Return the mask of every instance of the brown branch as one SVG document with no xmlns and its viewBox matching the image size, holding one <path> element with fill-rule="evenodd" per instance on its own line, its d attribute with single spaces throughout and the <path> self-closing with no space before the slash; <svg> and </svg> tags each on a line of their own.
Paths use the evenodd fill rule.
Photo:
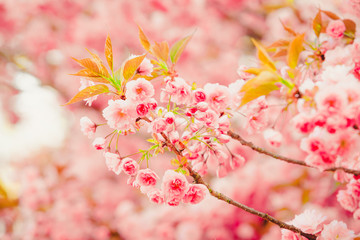
<svg viewBox="0 0 360 240">
<path fill-rule="evenodd" d="M 245 140 L 239 135 L 229 130 L 226 134 L 235 140 L 239 141 L 242 145 L 249 147 L 255 151 L 262 154 L 269 156 L 273 158 L 293 164 L 304 166 L 304 167 L 315 168 L 315 167 L 309 165 L 302 161 L 294 159 L 279 155 L 275 153 L 270 152 L 267 150 L 262 148 L 255 145 L 251 142 Z M 341 170 L 347 173 L 356 175 L 360 175 L 360 171 L 358 170 L 350 169 L 343 167 L 333 167 L 331 168 L 326 169 L 323 171 L 335 172 L 333 171 Z"/>
<path fill-rule="evenodd" d="M 301 229 L 297 228 L 294 226 L 281 221 L 265 213 L 256 210 L 252 208 L 242 204 L 232 199 L 221 193 L 214 190 L 206 183 L 204 181 L 200 175 L 196 172 L 189 166 L 187 166 L 187 168 L 190 174 L 194 179 L 196 183 L 205 185 L 208 189 L 211 195 L 222 201 L 224 201 L 247 212 L 257 216 L 265 220 L 273 223 L 277 225 L 281 228 L 283 228 L 300 234 L 300 235 L 305 237 L 310 240 L 316 240 L 317 236 L 303 232 Z"/>
<path fill-rule="evenodd" d="M 247 212 L 257 216 L 265 220 L 273 223 L 277 225 L 282 228 L 298 233 L 302 236 L 306 237 L 310 240 L 316 240 L 318 236 L 311 234 L 306 233 L 299 229 L 294 226 L 281 221 L 265 213 L 256 210 L 252 208 L 242 204 L 234 200 L 223 194 L 212 189 L 202 178 L 197 172 L 192 169 L 190 165 L 185 166 L 196 183 L 205 185 L 209 191 L 211 195 L 220 200 L 239 208 Z M 178 156 L 182 157 L 182 153 L 172 144 L 167 136 L 164 132 L 160 132 L 161 135 L 164 139 L 165 143 L 170 149 L 173 152 Z M 147 117 L 145 121 L 151 122 Z"/>
</svg>

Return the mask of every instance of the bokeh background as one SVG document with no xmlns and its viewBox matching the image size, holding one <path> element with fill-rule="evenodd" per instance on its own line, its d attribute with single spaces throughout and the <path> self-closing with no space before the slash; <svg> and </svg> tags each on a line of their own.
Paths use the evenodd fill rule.
<svg viewBox="0 0 360 240">
<path fill-rule="evenodd" d="M 65 107 L 61 106 L 75 94 L 80 86 L 79 78 L 69 75 L 80 70 L 71 57 L 83 58 L 88 56 L 86 48 L 103 56 L 104 43 L 107 35 L 111 36 L 115 60 L 117 66 L 132 53 L 137 55 L 143 53 L 138 37 L 136 24 L 140 25 L 151 40 L 173 42 L 195 31 L 194 35 L 178 64 L 178 72 L 186 80 L 201 85 L 208 82 L 226 84 L 233 82 L 239 78 L 237 71 L 240 65 L 254 66 L 257 62 L 250 37 L 269 43 L 288 36 L 281 22 L 301 32 L 311 28 L 312 19 L 319 8 L 335 12 L 344 16 L 352 15 L 354 10 L 340 0 L 161 0 L 100 0 L 0 0 L 0 228 L 0 239 L 50 239 L 63 240 L 96 239 L 259 239 L 280 239 L 280 228 L 209 197 L 199 205 L 174 207 L 158 206 L 151 203 L 140 193 L 126 184 L 126 179 L 107 170 L 102 154 L 91 147 L 91 141 L 80 132 L 79 119 L 85 115 L 98 122 L 104 122 L 101 115 L 105 102 L 97 99 L 91 108 L 80 103 Z M 360 225 L 352 220 L 352 215 L 339 208 L 334 193 L 337 187 L 330 175 L 284 164 L 266 159 L 240 146 L 234 146 L 247 160 L 245 166 L 231 173 L 225 179 L 207 178 L 213 186 L 241 202 L 284 220 L 292 219 L 294 215 L 308 208 L 321 209 L 329 216 L 346 222 L 351 229 L 360 230 Z M 145 145 L 140 138 L 132 137 L 121 140 L 120 147 L 127 152 L 134 152 Z M 162 156 L 152 160 L 152 167 L 161 170 L 169 166 L 169 156 Z M 292 150 L 290 145 L 277 150 L 284 153 Z"/>
</svg>

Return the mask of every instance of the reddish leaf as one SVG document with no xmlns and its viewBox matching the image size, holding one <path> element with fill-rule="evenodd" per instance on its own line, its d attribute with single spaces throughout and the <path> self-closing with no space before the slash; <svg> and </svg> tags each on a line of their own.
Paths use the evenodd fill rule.
<svg viewBox="0 0 360 240">
<path fill-rule="evenodd" d="M 68 102 L 64 105 L 68 105 L 85 99 L 91 97 L 95 96 L 100 94 L 109 92 L 109 90 L 107 86 L 102 84 L 97 84 L 99 85 L 90 86 L 84 89 L 79 92 Z"/>
<path fill-rule="evenodd" d="M 139 34 L 139 38 L 141 43 L 145 50 L 149 51 L 150 49 L 151 44 L 150 43 L 148 39 L 144 33 L 141 27 L 138 25 Z"/>
<path fill-rule="evenodd" d="M 330 18 L 334 20 L 336 20 L 340 19 L 336 14 L 329 11 L 325 11 L 321 10 L 321 12 L 323 12 L 325 14 Z"/>
<path fill-rule="evenodd" d="M 294 36 L 298 35 L 297 34 L 296 32 L 289 27 L 287 26 L 281 21 L 281 23 L 284 29 L 289 33 Z"/>
<path fill-rule="evenodd" d="M 273 55 L 272 56 L 273 58 L 277 58 L 282 57 L 287 55 L 288 51 L 288 49 L 282 49 L 280 50 Z"/>
<path fill-rule="evenodd" d="M 289 42 L 290 41 L 281 39 L 273 43 L 267 47 L 266 48 L 268 49 L 282 47 L 287 47 L 289 44 Z"/>
<path fill-rule="evenodd" d="M 346 31 L 344 32 L 352 34 L 354 36 L 355 36 L 356 28 L 356 23 L 352 20 L 348 19 L 344 19 L 343 22 L 344 23 L 346 27 Z"/>
<path fill-rule="evenodd" d="M 109 66 L 112 72 L 113 70 L 113 56 L 112 45 L 111 40 L 109 34 L 106 39 L 105 48 L 105 56 L 107 60 Z"/>
<path fill-rule="evenodd" d="M 142 62 L 144 59 L 146 55 L 140 55 L 142 56 L 138 56 L 127 61 L 124 66 L 123 73 L 124 78 L 127 80 L 134 76 L 134 75 Z"/>
</svg>

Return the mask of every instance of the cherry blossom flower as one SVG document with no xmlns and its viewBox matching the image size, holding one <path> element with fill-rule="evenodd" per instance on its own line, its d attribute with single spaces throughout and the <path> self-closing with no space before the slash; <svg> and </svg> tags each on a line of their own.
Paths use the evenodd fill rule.
<svg viewBox="0 0 360 240">
<path fill-rule="evenodd" d="M 108 105 L 103 111 L 103 115 L 107 122 L 110 127 L 117 130 L 122 131 L 134 130 L 134 128 L 131 123 L 131 119 L 129 115 L 130 111 L 131 105 L 128 101 L 120 100 L 109 100 Z"/>
<path fill-rule="evenodd" d="M 104 155 L 106 164 L 109 170 L 109 171 L 113 171 L 115 174 L 119 175 L 121 172 L 121 166 L 120 168 L 121 160 L 119 154 L 109 152 L 105 152 Z"/>
<path fill-rule="evenodd" d="M 158 180 L 159 178 L 156 173 L 152 170 L 148 168 L 147 169 L 143 169 L 138 171 L 136 178 L 136 182 L 141 186 L 147 187 L 151 186 L 155 186 L 157 182 L 157 178 Z"/>
<path fill-rule="evenodd" d="M 334 20 L 330 22 L 326 29 L 326 33 L 330 36 L 334 38 L 342 38 L 346 29 L 344 22 L 341 20 Z"/>
<path fill-rule="evenodd" d="M 97 150 L 101 150 L 105 148 L 106 140 L 106 139 L 102 137 L 100 137 L 96 138 L 93 142 L 93 147 Z"/>
<path fill-rule="evenodd" d="M 131 176 L 136 174 L 139 168 L 139 166 L 137 162 L 131 158 L 123 158 L 121 164 L 121 168 L 124 173 Z"/>
<path fill-rule="evenodd" d="M 333 220 L 332 222 L 324 226 L 324 227 L 323 231 L 322 231 L 319 239 L 322 240 L 352 240 L 356 237 L 355 236 L 354 232 L 348 229 L 346 224 L 344 222 Z"/>
<path fill-rule="evenodd" d="M 189 184 L 189 187 L 184 197 L 183 198 L 183 202 L 186 203 L 196 204 L 200 202 L 204 199 L 206 195 L 207 189 L 204 185 L 200 184 Z"/>
<path fill-rule="evenodd" d="M 130 99 L 135 102 L 143 102 L 149 99 L 154 96 L 155 91 L 153 86 L 150 82 L 143 78 L 138 78 L 138 79 L 131 81 L 129 81 L 126 85 L 126 91 L 125 95 L 127 99 Z"/>
<path fill-rule="evenodd" d="M 89 136 L 87 137 L 92 138 L 94 135 L 96 131 L 97 125 L 89 119 L 90 118 L 84 116 L 80 119 L 80 123 L 81 131 L 82 131 L 84 135 Z"/>
</svg>

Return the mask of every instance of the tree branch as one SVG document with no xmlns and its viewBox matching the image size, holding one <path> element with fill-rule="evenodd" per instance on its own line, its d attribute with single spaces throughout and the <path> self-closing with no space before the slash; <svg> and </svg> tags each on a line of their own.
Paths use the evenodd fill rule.
<svg viewBox="0 0 360 240">
<path fill-rule="evenodd" d="M 255 145 L 251 142 L 245 140 L 239 135 L 229 130 L 226 134 L 235 140 L 239 141 L 242 145 L 249 147 L 255 151 L 262 154 L 266 155 L 279 160 L 294 164 L 299 165 L 306 167 L 315 168 L 315 167 L 309 165 L 302 161 L 294 159 L 279 155 L 275 153 L 270 152 L 265 149 L 262 148 Z M 326 169 L 323 171 L 335 172 L 333 171 L 341 170 L 347 173 L 356 175 L 360 175 L 360 171 L 358 170 L 350 169 L 343 167 L 333 167 L 331 168 Z"/>
<path fill-rule="evenodd" d="M 281 221 L 265 213 L 256 210 L 240 203 L 223 194 L 212 189 L 203 179 L 197 172 L 192 169 L 190 165 L 185 166 L 196 183 L 205 185 L 209 191 L 211 195 L 220 200 L 239 208 L 247 212 L 257 216 L 265 220 L 273 223 L 277 225 L 282 228 L 298 233 L 302 236 L 306 237 L 310 240 L 316 240 L 318 236 L 311 234 L 306 233 L 299 229 L 294 226 Z M 182 152 L 177 149 L 175 145 L 172 144 L 167 136 L 164 132 L 160 132 L 161 135 L 164 139 L 166 145 L 170 148 L 172 152 L 179 156 L 182 156 Z M 149 121 L 149 119 L 144 119 L 145 121 Z"/>
</svg>

